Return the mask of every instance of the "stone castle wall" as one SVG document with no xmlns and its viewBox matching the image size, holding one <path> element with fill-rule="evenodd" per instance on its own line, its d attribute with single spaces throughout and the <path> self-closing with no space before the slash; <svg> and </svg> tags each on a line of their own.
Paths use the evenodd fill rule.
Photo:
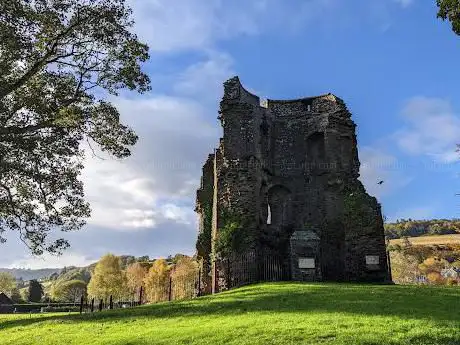
<svg viewBox="0 0 460 345">
<path fill-rule="evenodd" d="M 244 89 L 236 76 L 224 83 L 224 93 L 219 116 L 224 134 L 214 155 L 210 155 L 203 169 L 202 185 L 197 194 L 197 211 L 200 216 L 200 232 L 210 231 L 210 253 L 203 254 L 207 261 L 215 261 L 217 266 L 210 271 L 215 277 L 213 287 L 217 290 L 224 282 L 217 278 L 219 253 L 215 253 L 215 244 L 226 223 L 225 213 L 243 218 L 244 232 L 250 240 L 245 250 L 261 250 L 283 258 L 284 265 L 290 268 L 292 280 L 355 281 L 385 281 L 389 279 L 381 211 L 376 199 L 368 196 L 359 180 L 359 164 L 354 123 L 344 102 L 332 94 L 289 101 L 268 100 L 264 106 L 260 106 L 260 99 Z M 212 205 L 212 225 L 205 230 L 206 217 L 203 205 Z"/>
</svg>

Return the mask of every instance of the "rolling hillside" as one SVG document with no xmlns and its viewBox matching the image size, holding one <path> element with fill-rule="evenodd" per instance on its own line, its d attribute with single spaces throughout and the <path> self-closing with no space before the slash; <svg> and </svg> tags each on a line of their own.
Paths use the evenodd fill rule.
<svg viewBox="0 0 460 345">
<path fill-rule="evenodd" d="M 408 239 L 412 245 L 435 245 L 456 244 L 460 244 L 460 234 L 454 234 L 450 235 L 438 235 L 414 237 L 409 237 Z M 394 239 L 390 241 L 390 244 L 402 244 L 404 240 L 402 239 Z"/>
<path fill-rule="evenodd" d="M 115 345 L 174 344 L 233 344 L 264 345 L 269 344 L 394 345 L 398 344 L 423 345 L 433 344 L 442 345 L 460 344 L 460 288 L 405 286 L 386 286 L 339 284 L 272 283 L 245 287 L 217 295 L 199 298 L 194 300 L 143 306 L 132 309 L 118 310 L 86 315 L 7 315 L 0 316 L 0 337 L 2 345 L 107 344 Z"/>
</svg>

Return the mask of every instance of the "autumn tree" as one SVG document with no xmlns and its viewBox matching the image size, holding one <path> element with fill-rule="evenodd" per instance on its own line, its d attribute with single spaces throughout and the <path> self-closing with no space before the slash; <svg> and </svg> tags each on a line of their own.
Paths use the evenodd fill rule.
<svg viewBox="0 0 460 345">
<path fill-rule="evenodd" d="M 75 302 L 79 300 L 82 296 L 86 296 L 86 291 L 87 285 L 85 281 L 79 280 L 72 280 L 66 281 L 56 283 L 53 287 L 51 295 L 53 299 L 60 301 L 64 301 Z"/>
<path fill-rule="evenodd" d="M 395 282 L 400 283 L 412 283 L 416 281 L 416 277 L 419 272 L 419 268 L 418 270 L 419 263 L 415 257 L 407 254 L 402 251 L 390 251 L 391 266 L 392 272 L 392 277 Z"/>
<path fill-rule="evenodd" d="M 20 291 L 16 286 L 12 291 L 10 296 L 11 300 L 15 303 L 19 303 L 23 302 L 23 299 L 20 293 Z"/>
<path fill-rule="evenodd" d="M 9 296 L 11 296 L 12 291 L 16 288 L 16 282 L 14 276 L 9 273 L 5 272 L 0 272 L 0 292 L 2 292 Z"/>
<path fill-rule="evenodd" d="M 436 257 L 430 257 L 426 259 L 419 265 L 419 267 L 420 271 L 425 274 L 429 274 L 435 272 L 435 273 L 439 273 L 445 268 L 449 266 L 449 263 L 444 259 L 443 259 Z"/>
<path fill-rule="evenodd" d="M 40 302 L 42 297 L 44 294 L 43 286 L 36 280 L 30 280 L 28 288 L 27 301 L 32 302 Z"/>
<path fill-rule="evenodd" d="M 155 261 L 145 277 L 144 280 L 146 295 L 147 299 L 151 302 L 156 302 L 166 300 L 168 297 L 169 271 L 169 267 L 167 261 L 164 259 L 157 259 Z"/>
<path fill-rule="evenodd" d="M 178 260 L 176 264 L 172 268 L 171 272 L 173 295 L 174 299 L 190 298 L 194 296 L 196 292 L 195 290 L 198 277 L 198 271 L 199 267 L 197 262 L 192 258 L 185 256 L 181 256 Z"/>
<path fill-rule="evenodd" d="M 126 270 L 127 286 L 130 292 L 134 293 L 135 292 L 141 287 L 143 286 L 143 282 L 144 278 L 147 273 L 147 270 L 141 263 L 137 262 L 128 266 Z"/>
<path fill-rule="evenodd" d="M 102 299 L 108 299 L 111 295 L 115 298 L 121 298 L 126 292 L 126 277 L 121 267 L 120 259 L 112 254 L 107 254 L 100 259 L 95 268 L 92 276 L 87 288 L 88 295 L 95 298 Z"/>
<path fill-rule="evenodd" d="M 117 158 L 124 158 L 130 155 L 130 147 L 136 143 L 137 137 L 133 130 L 120 122 L 120 115 L 116 107 L 107 100 L 108 95 L 117 95 L 122 88 L 145 93 L 149 88 L 149 77 L 142 72 L 140 65 L 148 59 L 148 48 L 130 31 L 133 25 L 132 11 L 123 0 L 4 0 L 0 2 L 0 242 L 6 242 L 6 231 L 11 230 L 29 247 L 33 254 L 41 254 L 45 251 L 59 253 L 70 245 L 68 241 L 56 235 L 58 230 L 65 232 L 81 229 L 90 213 L 89 204 L 84 200 L 83 185 L 79 178 L 81 172 L 85 149 L 102 151 Z"/>
</svg>

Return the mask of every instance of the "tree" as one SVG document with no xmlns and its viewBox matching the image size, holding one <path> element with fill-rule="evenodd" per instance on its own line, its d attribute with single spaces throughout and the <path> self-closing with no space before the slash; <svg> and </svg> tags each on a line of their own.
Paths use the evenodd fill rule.
<svg viewBox="0 0 460 345">
<path fill-rule="evenodd" d="M 82 296 L 86 296 L 86 291 L 87 285 L 85 281 L 79 280 L 71 280 L 69 281 L 65 281 L 56 283 L 52 290 L 52 298 L 59 301 L 64 301 L 75 302 L 79 300 Z"/>
<path fill-rule="evenodd" d="M 428 273 L 427 276 L 428 281 L 432 284 L 438 285 L 442 285 L 444 283 L 444 279 L 439 272 L 431 271 L 433 272 Z"/>
<path fill-rule="evenodd" d="M 5 272 L 0 272 L 0 292 L 2 292 L 9 296 L 11 296 L 12 291 L 16 288 L 16 282 L 14 276 L 9 273 Z"/>
<path fill-rule="evenodd" d="M 145 288 L 147 299 L 151 302 L 156 302 L 166 300 L 168 296 L 169 271 L 169 267 L 165 259 L 156 259 L 149 271 L 144 280 Z"/>
<path fill-rule="evenodd" d="M 460 35 L 460 0 L 437 0 L 438 12 L 437 17 L 450 22 L 452 26 L 452 30 L 458 35 Z"/>
<path fill-rule="evenodd" d="M 131 9 L 121 0 L 9 0 L 0 2 L 0 242 L 6 242 L 6 230 L 13 230 L 35 255 L 45 252 L 60 253 L 69 246 L 68 240 L 48 235 L 58 230 L 66 232 L 81 229 L 90 213 L 89 203 L 85 202 L 82 183 L 79 179 L 85 150 L 99 150 L 119 158 L 130 156 L 130 147 L 136 143 L 138 137 L 131 129 L 120 122 L 120 114 L 112 104 L 103 98 L 107 94 L 117 95 L 121 88 L 142 92 L 149 90 L 149 77 L 141 71 L 140 64 L 148 59 L 148 47 L 129 31 L 133 24 Z"/>
<path fill-rule="evenodd" d="M 419 272 L 418 268 L 419 264 L 416 258 L 412 255 L 408 255 L 402 251 L 391 251 L 390 254 L 391 263 L 392 275 L 393 280 L 397 283 L 412 283 L 416 281 L 416 277 Z"/>
<path fill-rule="evenodd" d="M 91 297 L 105 299 L 109 298 L 111 295 L 116 298 L 122 297 L 125 292 L 126 286 L 126 277 L 121 267 L 120 258 L 111 254 L 107 254 L 101 258 L 95 267 L 94 272 L 88 285 L 88 293 Z"/>
<path fill-rule="evenodd" d="M 29 283 L 28 292 L 28 296 L 27 300 L 30 302 L 40 302 L 42 297 L 44 293 L 42 285 L 36 280 L 31 280 Z"/>
<path fill-rule="evenodd" d="M 15 303 L 22 303 L 23 301 L 22 297 L 18 288 L 16 286 L 12 291 L 10 296 L 11 300 Z"/>
<path fill-rule="evenodd" d="M 174 294 L 174 299 L 192 298 L 195 294 L 196 285 L 199 267 L 197 262 L 191 258 L 184 255 L 177 262 L 174 266 L 172 270 L 170 275 L 174 286 L 173 290 Z"/>
<path fill-rule="evenodd" d="M 143 266 L 141 263 L 137 262 L 128 266 L 126 270 L 127 286 L 129 290 L 133 293 L 137 291 L 142 285 L 143 287 L 143 281 L 147 271 Z"/>
</svg>

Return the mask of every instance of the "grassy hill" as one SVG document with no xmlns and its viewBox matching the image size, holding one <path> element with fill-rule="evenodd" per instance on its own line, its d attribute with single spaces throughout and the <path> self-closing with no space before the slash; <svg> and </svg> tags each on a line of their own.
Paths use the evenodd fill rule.
<svg viewBox="0 0 460 345">
<path fill-rule="evenodd" d="M 0 316 L 0 337 L 2 345 L 38 344 L 42 345 L 61 344 L 108 344 L 112 345 L 177 344 L 254 344 L 301 344 L 394 345 L 398 344 L 423 345 L 427 344 L 448 345 L 460 344 L 460 289 L 443 287 L 390 286 L 331 284 L 272 283 L 245 287 L 217 295 L 204 297 L 189 301 L 165 303 L 123 310 L 117 310 L 89 315 L 32 315 L 14 315 Z"/>
<path fill-rule="evenodd" d="M 429 236 L 413 237 L 409 237 L 408 240 L 414 245 L 433 245 L 456 244 L 460 244 L 460 234 L 452 234 L 450 235 L 437 235 Z M 404 240 L 402 239 L 394 239 L 390 240 L 390 244 L 402 244 Z"/>
<path fill-rule="evenodd" d="M 36 279 L 41 279 L 46 278 L 55 273 L 59 274 L 63 270 L 59 268 L 32 269 L 28 269 L 14 268 L 9 269 L 7 268 L 0 268 L 0 272 L 6 272 L 11 274 L 17 279 L 21 279 L 25 281 Z"/>
</svg>

